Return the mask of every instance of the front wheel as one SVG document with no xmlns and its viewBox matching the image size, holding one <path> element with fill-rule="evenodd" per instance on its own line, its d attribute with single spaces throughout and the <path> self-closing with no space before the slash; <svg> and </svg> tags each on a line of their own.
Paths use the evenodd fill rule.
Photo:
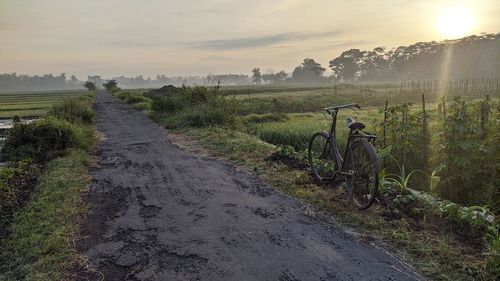
<svg viewBox="0 0 500 281">
<path fill-rule="evenodd" d="M 335 173 L 337 170 L 336 163 L 334 155 L 333 148 L 331 144 L 331 136 L 329 133 L 322 131 L 314 134 L 311 138 L 309 143 L 308 152 L 309 162 L 311 171 L 316 180 L 320 182 L 331 180 L 334 178 Z"/>
<path fill-rule="evenodd" d="M 347 154 L 344 165 L 344 171 L 348 172 L 347 183 L 349 185 L 353 202 L 358 209 L 363 210 L 369 208 L 373 203 L 378 192 L 378 177 L 380 170 L 380 164 L 373 145 L 364 139 L 356 139 L 351 145 Z"/>
</svg>

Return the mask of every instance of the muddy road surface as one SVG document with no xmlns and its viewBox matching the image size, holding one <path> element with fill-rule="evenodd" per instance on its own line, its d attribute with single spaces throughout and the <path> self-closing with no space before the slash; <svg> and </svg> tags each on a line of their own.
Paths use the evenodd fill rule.
<svg viewBox="0 0 500 281">
<path fill-rule="evenodd" d="M 382 250 L 360 241 L 322 219 L 306 216 L 301 203 L 261 183 L 257 178 L 220 161 L 203 159 L 179 149 L 166 138 L 168 133 L 139 112 L 101 91 L 96 98 L 97 128 L 104 136 L 97 149 L 98 165 L 92 172 L 92 185 L 86 199 L 93 207 L 83 226 L 82 239 L 77 244 L 78 250 L 88 258 L 88 269 L 78 273 L 78 279 L 83 280 L 327 280 L 421 280 L 408 267 Z"/>
</svg>

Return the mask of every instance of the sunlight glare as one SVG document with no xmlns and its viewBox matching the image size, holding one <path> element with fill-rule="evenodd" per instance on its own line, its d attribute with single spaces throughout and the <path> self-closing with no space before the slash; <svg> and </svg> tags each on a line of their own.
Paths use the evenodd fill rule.
<svg viewBox="0 0 500 281">
<path fill-rule="evenodd" d="M 441 34 L 447 39 L 453 39 L 465 36 L 469 33 L 474 23 L 474 19 L 472 15 L 469 10 L 465 7 L 461 6 L 452 7 L 445 10 L 437 20 L 437 27 Z"/>
</svg>

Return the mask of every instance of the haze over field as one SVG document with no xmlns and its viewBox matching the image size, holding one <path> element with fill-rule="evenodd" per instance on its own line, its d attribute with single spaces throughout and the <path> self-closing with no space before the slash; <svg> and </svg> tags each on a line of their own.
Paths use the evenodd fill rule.
<svg viewBox="0 0 500 281">
<path fill-rule="evenodd" d="M 233 1 L 218 0 L 196 1 L 163 1 L 157 0 L 141 1 L 123 0 L 87 1 L 28 0 L 22 1 L 0 0 L 0 35 L 2 39 L 0 46 L 0 73 L 16 72 L 26 74 L 57 73 L 71 73 L 84 80 L 88 74 L 98 74 L 107 77 L 122 75 L 134 76 L 141 74 L 152 77 L 157 74 L 176 75 L 205 75 L 209 73 L 248 73 L 255 66 L 263 66 L 262 72 L 283 70 L 290 71 L 304 59 L 309 56 L 326 67 L 331 60 L 350 48 L 369 49 L 379 46 L 395 47 L 423 41 L 441 40 L 462 37 L 483 32 L 494 33 L 500 31 L 500 5 L 494 0 L 458 1 L 411 1 L 405 0 L 357 1 L 355 6 L 348 0 L 286 1 Z"/>
</svg>

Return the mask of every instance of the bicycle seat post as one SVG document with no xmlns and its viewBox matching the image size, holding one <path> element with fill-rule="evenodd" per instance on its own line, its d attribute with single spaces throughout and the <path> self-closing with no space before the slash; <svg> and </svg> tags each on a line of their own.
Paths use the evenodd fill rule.
<svg viewBox="0 0 500 281">
<path fill-rule="evenodd" d="M 337 115 L 339 110 L 337 107 L 332 113 L 332 124 L 331 128 L 330 133 L 335 139 L 336 136 L 336 129 Z"/>
</svg>

